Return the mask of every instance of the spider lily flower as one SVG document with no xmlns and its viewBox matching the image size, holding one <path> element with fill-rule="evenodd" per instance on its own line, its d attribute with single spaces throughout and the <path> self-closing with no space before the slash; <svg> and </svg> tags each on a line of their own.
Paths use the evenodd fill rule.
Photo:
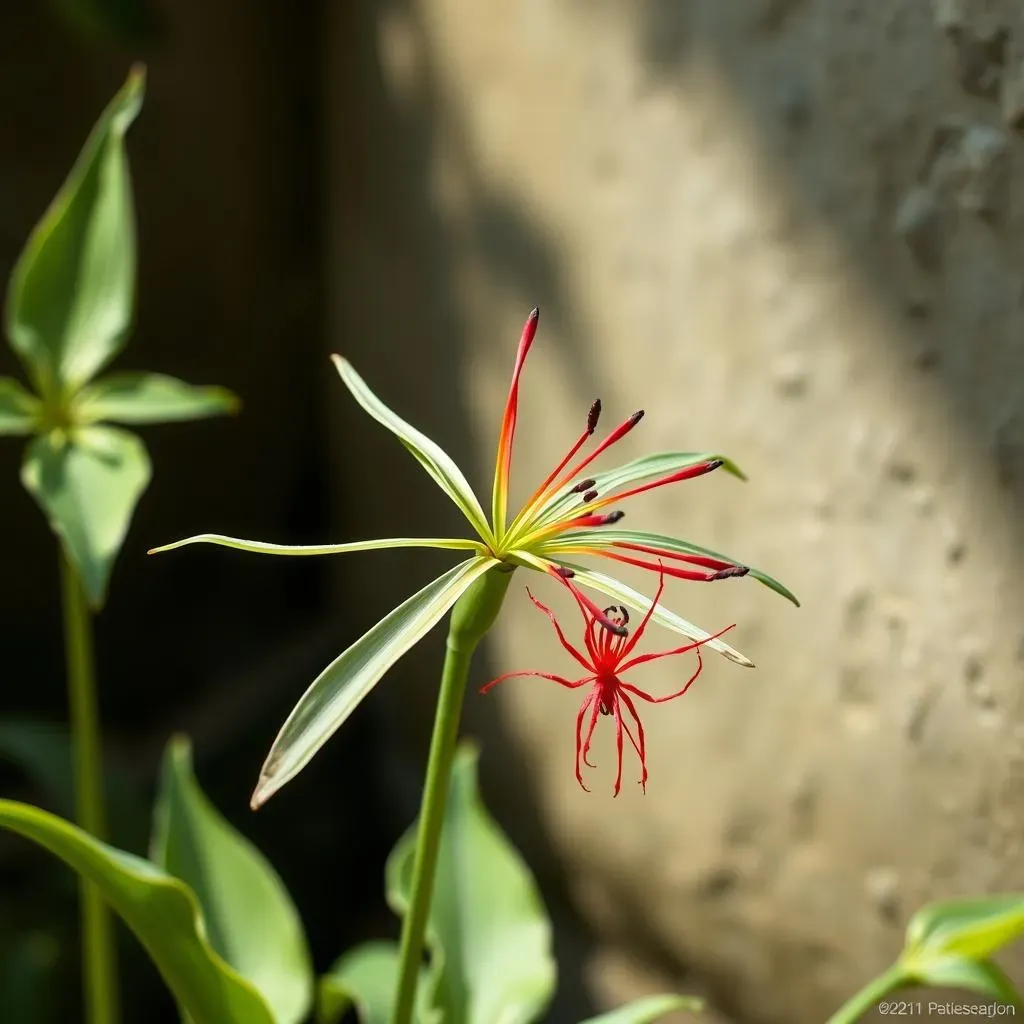
<svg viewBox="0 0 1024 1024">
<path fill-rule="evenodd" d="M 621 790 L 624 734 L 635 751 L 641 766 L 640 785 L 645 793 L 648 776 L 645 735 L 634 698 L 653 704 L 663 703 L 683 696 L 702 671 L 703 665 L 700 648 L 735 627 L 730 625 L 712 637 L 669 650 L 632 656 L 662 595 L 665 580 L 662 574 L 655 597 L 632 637 L 628 635 L 629 614 L 626 608 L 613 606 L 605 609 L 603 614 L 622 628 L 617 634 L 601 627 L 602 623 L 582 601 L 577 601 L 584 620 L 585 654 L 568 641 L 553 611 L 542 603 L 526 588 L 530 600 L 551 621 L 561 646 L 587 671 L 585 676 L 572 680 L 556 674 L 530 670 L 505 673 L 481 688 L 481 694 L 510 678 L 533 677 L 549 680 L 569 689 L 590 688 L 576 716 L 575 735 L 575 773 L 578 784 L 589 793 L 583 779 L 582 766 L 597 767 L 588 757 L 599 715 L 612 717 L 615 725 L 617 762 L 614 796 Z M 696 651 L 697 667 L 680 690 L 658 698 L 621 678 L 624 673 L 641 664 Z"/>
<path fill-rule="evenodd" d="M 282 727 L 265 762 L 252 804 L 257 808 L 300 771 L 392 665 L 419 641 L 475 582 L 493 570 L 521 567 L 547 574 L 566 586 L 606 631 L 622 636 L 625 626 L 607 616 L 580 588 L 586 586 L 633 608 L 694 641 L 707 645 L 740 665 L 753 666 L 746 656 L 611 576 L 582 566 L 575 559 L 594 556 L 659 571 L 659 561 L 671 563 L 665 572 L 681 579 L 711 581 L 748 574 L 795 603 L 795 597 L 776 580 L 735 560 L 672 537 L 613 528 L 623 517 L 622 509 L 610 507 L 646 491 L 697 477 L 721 468 L 743 479 L 734 463 L 719 454 L 670 452 L 646 456 L 609 471 L 586 476 L 593 462 L 637 426 L 644 413 L 637 412 L 613 429 L 586 455 L 579 454 L 597 430 L 601 411 L 600 400 L 591 405 L 583 431 L 511 521 L 507 514 L 514 434 L 517 426 L 520 378 L 537 330 L 539 313 L 535 308 L 523 328 L 499 436 L 490 520 L 462 471 L 442 448 L 400 417 L 375 395 L 348 361 L 338 356 L 331 357 L 343 382 L 362 409 L 397 437 L 463 514 L 473 534 L 468 538 L 402 537 L 322 545 L 287 546 L 206 533 L 154 549 L 152 553 L 195 543 L 210 543 L 259 553 L 285 555 L 328 555 L 388 548 L 427 547 L 466 552 L 470 556 L 406 600 L 333 661 L 308 688 Z"/>
</svg>

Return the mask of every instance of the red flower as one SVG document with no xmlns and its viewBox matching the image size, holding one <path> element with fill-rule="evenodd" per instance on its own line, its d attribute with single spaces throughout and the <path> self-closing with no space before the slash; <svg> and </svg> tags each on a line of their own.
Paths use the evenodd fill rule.
<svg viewBox="0 0 1024 1024">
<path fill-rule="evenodd" d="M 731 625 L 708 638 L 666 651 L 631 656 L 657 606 L 664 587 L 664 570 L 662 566 L 657 592 L 639 626 L 630 638 L 627 627 L 629 616 L 626 607 L 611 606 L 598 616 L 584 603 L 575 587 L 570 589 L 585 620 L 584 641 L 587 653 L 582 653 L 567 640 L 554 612 L 537 600 L 527 588 L 527 593 L 534 605 L 550 619 L 561 645 L 589 674 L 575 680 L 540 671 L 519 671 L 507 673 L 481 687 L 482 694 L 506 679 L 520 677 L 539 677 L 573 690 L 589 685 L 591 691 L 581 704 L 576 721 L 576 749 L 575 774 L 581 787 L 589 792 L 582 778 L 581 761 L 589 767 L 597 767 L 587 758 L 599 715 L 613 717 L 615 723 L 618 766 L 613 795 L 620 793 L 622 772 L 623 734 L 628 738 L 640 761 L 642 773 L 639 782 L 645 792 L 648 775 L 645 753 L 645 733 L 633 699 L 638 698 L 652 704 L 664 703 L 684 695 L 703 669 L 700 646 L 732 629 Z M 664 696 L 656 697 L 621 679 L 623 673 L 641 664 L 692 651 L 696 651 L 697 667 L 681 690 Z M 615 630 L 603 629 L 604 621 L 609 619 Z M 632 731 L 627 715 L 635 725 L 636 735 Z M 585 737 L 583 731 L 584 718 L 588 718 Z"/>
</svg>

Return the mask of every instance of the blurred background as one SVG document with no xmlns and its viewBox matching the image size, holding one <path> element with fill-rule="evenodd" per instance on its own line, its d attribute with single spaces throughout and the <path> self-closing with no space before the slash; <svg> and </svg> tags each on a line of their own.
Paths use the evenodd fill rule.
<svg viewBox="0 0 1024 1024">
<path fill-rule="evenodd" d="M 444 445 L 485 493 L 518 330 L 532 305 L 542 307 L 541 331 L 524 379 L 513 486 L 524 497 L 574 439 L 595 396 L 611 421 L 648 410 L 622 457 L 660 449 L 724 450 L 749 473 L 749 484 L 716 475 L 631 502 L 630 522 L 725 551 L 780 577 L 804 602 L 798 611 L 749 580 L 669 586 L 667 604 L 711 631 L 736 621 L 733 643 L 759 665 L 753 672 L 714 658 L 687 697 L 646 714 L 650 784 L 612 799 L 613 739 L 601 734 L 590 795 L 573 778 L 573 697 L 533 679 L 467 698 L 466 732 L 481 738 L 485 799 L 535 871 L 555 922 L 561 986 L 549 1019 L 559 1024 L 652 990 L 701 992 L 724 1022 L 818 1022 L 896 956 L 907 918 L 925 900 L 1024 888 L 1024 601 L 1021 502 L 1024 491 L 1024 15 L 1018 1 L 896 0 L 575 0 L 205 3 L 195 0 L 35 0 L 0 13 L 0 271 L 4 277 L 133 59 L 149 66 L 148 97 L 128 140 L 141 230 L 138 329 L 118 364 L 231 387 L 245 402 L 240 417 L 144 430 L 155 466 L 96 628 L 104 720 L 118 798 L 115 840 L 141 852 L 158 758 L 174 730 L 194 737 L 198 778 L 219 808 L 266 852 L 297 899 L 320 970 L 356 939 L 396 933 L 380 894 L 384 856 L 415 814 L 443 639 L 441 630 L 399 665 L 296 782 L 255 816 L 246 807 L 265 750 L 294 701 L 327 660 L 448 563 L 432 554 L 392 552 L 292 561 L 199 547 L 147 560 L 146 547 L 205 530 L 290 543 L 460 531 L 457 514 L 395 441 L 356 409 L 327 360 L 342 351 L 383 399 Z M 65 714 L 56 553 L 45 523 L 17 480 L 21 444 L 0 442 L 2 735 L 30 736 L 41 751 Z M 0 839 L 0 988 L 4 1023 L 78 1020 L 74 880 L 25 842 Z M 568 669 L 516 580 L 490 647 L 474 668 L 478 683 L 512 668 Z M 175 1011 L 139 950 L 123 935 L 126 1020 L 173 1021 Z M 62 795 L 8 758 L 0 767 L 0 792 L 60 809 Z M 659 662 L 643 685 L 667 691 L 684 667 Z M 573 609 L 541 581 L 538 595 L 571 617 Z M 3 347 L 0 374 L 20 372 Z M 1024 981 L 1024 954 L 1005 962 Z"/>
</svg>

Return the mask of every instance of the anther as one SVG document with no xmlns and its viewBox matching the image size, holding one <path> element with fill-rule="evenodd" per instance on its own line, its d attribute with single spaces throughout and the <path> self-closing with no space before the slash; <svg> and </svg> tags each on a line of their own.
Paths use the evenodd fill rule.
<svg viewBox="0 0 1024 1024">
<path fill-rule="evenodd" d="M 588 434 L 593 434 L 596 429 L 602 408 L 601 400 L 599 398 L 595 400 L 590 408 L 587 419 L 587 430 Z"/>
<path fill-rule="evenodd" d="M 634 426 L 644 417 L 645 413 L 643 409 L 640 409 L 633 414 L 628 421 L 630 429 Z"/>
<path fill-rule="evenodd" d="M 586 492 L 583 496 L 583 502 L 585 503 L 589 502 L 593 500 L 597 497 L 598 493 L 597 489 L 591 489 Z"/>
<path fill-rule="evenodd" d="M 572 579 L 575 575 L 575 571 L 565 566 L 556 566 L 555 571 L 558 575 L 564 579 Z"/>
<path fill-rule="evenodd" d="M 745 576 L 749 571 L 749 567 L 745 566 L 731 566 L 715 573 L 711 578 L 714 580 L 720 580 L 735 577 Z"/>
<path fill-rule="evenodd" d="M 606 716 L 610 715 L 610 710 L 605 702 L 601 702 L 599 706 L 599 710 L 601 715 Z"/>
<path fill-rule="evenodd" d="M 624 606 L 619 606 L 619 610 L 621 614 L 624 626 L 628 624 L 630 619 L 628 609 Z"/>
<path fill-rule="evenodd" d="M 614 510 L 601 518 L 601 521 L 594 525 L 610 525 L 619 522 L 624 517 L 625 512 L 621 510 Z"/>
<path fill-rule="evenodd" d="M 587 491 L 593 487 L 596 481 L 592 478 L 587 478 L 577 484 L 571 489 L 570 493 L 580 493 Z"/>
</svg>

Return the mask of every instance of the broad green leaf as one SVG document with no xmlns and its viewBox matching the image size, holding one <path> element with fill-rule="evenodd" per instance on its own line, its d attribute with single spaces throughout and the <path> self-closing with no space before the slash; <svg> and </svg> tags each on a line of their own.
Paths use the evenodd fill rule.
<svg viewBox="0 0 1024 1024">
<path fill-rule="evenodd" d="M 500 562 L 479 556 L 463 562 L 429 584 L 387 615 L 331 663 L 313 682 L 293 709 L 280 731 L 264 764 L 252 801 L 253 808 L 259 807 L 297 774 L 350 715 L 392 665 L 429 632 L 474 581 Z"/>
<path fill-rule="evenodd" d="M 586 1020 L 581 1024 L 651 1024 L 669 1013 L 680 1011 L 699 1012 L 705 1007 L 702 999 L 690 996 L 668 995 L 656 995 L 639 999 L 627 1005 Z"/>
<path fill-rule="evenodd" d="M 50 851 L 87 880 L 95 884 L 145 948 L 181 1007 L 188 1013 L 193 1024 L 277 1024 L 259 993 L 218 955 L 209 944 L 197 898 L 187 886 L 145 860 L 104 844 L 62 819 L 32 806 L 0 799 L 0 826 L 18 833 Z"/>
<path fill-rule="evenodd" d="M 551 952 L 551 927 L 535 883 L 523 860 L 484 808 L 477 789 L 477 750 L 466 745 L 456 754 L 442 835 L 429 922 L 432 970 L 436 973 L 434 1004 L 445 1024 L 526 1024 L 541 1017 L 554 992 L 557 971 Z M 395 911 L 404 915 L 409 905 L 416 838 L 415 825 L 396 846 L 387 864 L 388 899 Z"/>
<path fill-rule="evenodd" d="M 70 436 L 58 431 L 37 438 L 27 447 L 21 480 L 43 510 L 81 576 L 87 597 L 95 607 L 102 604 L 112 566 L 124 540 L 134 509 L 150 478 L 150 462 L 142 441 L 133 434 L 116 428 L 97 426 L 77 430 Z"/>
<path fill-rule="evenodd" d="M 0 436 L 25 435 L 32 433 L 37 427 L 42 410 L 42 403 L 15 379 L 5 377 L 0 379 Z"/>
<path fill-rule="evenodd" d="M 486 550 L 483 544 L 473 540 L 457 538 L 388 538 L 329 545 L 285 545 L 247 540 L 214 534 L 202 534 L 150 549 L 149 554 L 161 553 L 197 543 L 206 543 L 255 553 L 292 556 L 326 555 L 395 548 L 419 547 L 473 551 L 482 555 Z"/>
<path fill-rule="evenodd" d="M 138 66 L 100 117 L 68 177 L 31 236 L 14 269 L 10 283 L 6 312 L 8 336 L 41 394 L 48 396 L 71 392 L 94 375 L 122 348 L 132 319 L 135 281 L 135 231 L 130 179 L 124 144 L 125 135 L 142 104 L 145 72 Z"/>
<path fill-rule="evenodd" d="M 300 918 L 280 877 L 262 854 L 224 819 L 203 793 L 193 775 L 190 742 L 182 737 L 169 742 L 164 759 L 161 788 L 156 807 L 151 859 L 160 867 L 192 887 L 202 908 L 208 939 L 215 951 L 259 991 L 272 1011 L 276 1024 L 299 1024 L 308 1012 L 313 994 L 313 971 Z"/>
<path fill-rule="evenodd" d="M 916 962 L 923 956 L 940 955 L 953 955 L 979 960 L 987 958 L 1024 935 L 1024 894 L 1009 894 L 998 896 L 937 902 L 921 908 L 913 917 L 907 929 L 905 961 Z"/>
<path fill-rule="evenodd" d="M 974 961 L 960 956 L 941 956 L 906 964 L 906 971 L 918 984 L 944 988 L 954 988 L 977 992 L 997 999 L 1004 1003 L 1019 1007 L 1024 1007 L 1011 981 L 997 965 L 987 960 Z"/>
<path fill-rule="evenodd" d="M 120 373 L 107 376 L 86 386 L 76 397 L 73 404 L 73 420 L 78 423 L 109 421 L 127 424 L 139 424 L 190 420 L 235 412 L 239 406 L 238 398 L 225 388 L 214 386 L 193 386 L 170 376 L 151 373 Z"/>
<path fill-rule="evenodd" d="M 493 544 L 494 538 L 481 506 L 470 485 L 457 465 L 439 445 L 398 416 L 372 392 L 348 361 L 338 356 L 332 356 L 333 360 L 341 378 L 353 396 L 366 412 L 394 434 L 421 464 L 438 485 L 455 503 L 482 539 L 489 544 Z"/>
<path fill-rule="evenodd" d="M 667 535 L 622 529 L 604 528 L 598 531 L 566 531 L 549 544 L 550 549 L 570 553 L 574 550 L 615 548 L 619 544 L 634 544 L 657 547 L 683 554 L 703 555 L 738 564 L 745 565 L 742 561 L 709 549 Z M 756 568 L 749 567 L 748 575 L 787 599 L 799 608 L 799 601 L 784 585 Z M 627 549 L 621 553 L 628 555 L 651 558 L 656 557 Z"/>
<path fill-rule="evenodd" d="M 321 980 L 318 1024 L 335 1024 L 347 1009 L 354 1007 L 362 1024 L 391 1024 L 399 974 L 399 948 L 395 942 L 378 941 L 365 943 L 343 954 Z M 428 971 L 425 967 L 421 972 L 414 1015 L 416 1022 L 427 1022 Z"/>
<path fill-rule="evenodd" d="M 644 614 L 650 606 L 652 600 L 613 577 L 583 567 L 559 558 L 558 563 L 574 571 L 574 582 L 593 588 Z M 712 635 L 670 611 L 659 602 L 652 617 L 654 621 L 692 640 L 709 641 L 703 646 L 716 651 L 742 667 L 753 667 L 755 663 L 720 639 L 707 639 Z"/>
<path fill-rule="evenodd" d="M 621 489 L 637 486 L 647 481 L 674 473 L 703 462 L 717 459 L 723 462 L 722 469 L 742 480 L 747 478 L 733 461 L 718 453 L 706 452 L 664 452 L 644 456 L 616 468 L 595 474 L 593 487 L 601 497 L 606 497 Z M 571 487 L 547 502 L 539 516 L 546 522 L 555 518 L 570 506 L 579 503 L 579 494 L 572 491 Z"/>
</svg>

